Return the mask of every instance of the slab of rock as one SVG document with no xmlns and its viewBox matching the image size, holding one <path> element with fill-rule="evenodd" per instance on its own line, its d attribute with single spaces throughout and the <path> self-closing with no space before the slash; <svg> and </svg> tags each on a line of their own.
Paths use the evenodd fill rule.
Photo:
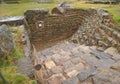
<svg viewBox="0 0 120 84">
<path fill-rule="evenodd" d="M 96 68 L 92 66 L 93 67 L 91 67 L 84 71 L 78 74 L 77 76 L 80 81 L 84 81 L 91 76 L 95 75 L 96 73 Z"/>
<path fill-rule="evenodd" d="M 31 59 L 29 57 L 26 57 L 22 58 L 17 61 L 15 62 L 17 63 L 15 63 L 18 68 L 17 71 L 18 72 L 27 76 L 31 78 L 33 78 L 34 77 L 33 72 L 34 69 L 32 63 Z"/>
<path fill-rule="evenodd" d="M 99 59 L 109 59 L 111 57 L 109 55 L 103 52 L 97 51 L 98 50 L 94 50 L 90 53 L 94 55 Z"/>
<path fill-rule="evenodd" d="M 12 35 L 10 31 L 8 26 L 6 25 L 1 25 L 0 28 L 0 60 L 2 56 L 3 57 L 8 54 L 13 52 L 14 50 L 14 45 Z"/>
<path fill-rule="evenodd" d="M 120 54 L 118 54 L 112 57 L 112 59 L 116 60 L 114 61 L 119 61 L 120 59 Z"/>
<path fill-rule="evenodd" d="M 108 48 L 104 51 L 104 52 L 112 56 L 114 56 L 118 54 L 118 52 L 116 48 L 112 47 Z"/>
<path fill-rule="evenodd" d="M 57 67 L 53 67 L 51 70 L 52 73 L 57 74 L 58 73 L 62 73 L 63 71 L 63 67 L 61 66 L 55 66 Z"/>
<path fill-rule="evenodd" d="M 52 61 L 49 61 L 45 62 L 45 67 L 49 69 L 50 69 L 56 66 L 54 62 Z"/>
<path fill-rule="evenodd" d="M 75 77 L 77 76 L 73 77 L 63 81 L 62 84 L 80 84 L 80 83 L 77 77 Z"/>
<path fill-rule="evenodd" d="M 93 77 L 93 80 L 94 84 L 120 84 L 120 73 L 116 71 L 109 69 L 105 70 L 102 71 L 98 74 Z"/>
<path fill-rule="evenodd" d="M 61 74 L 55 74 L 51 76 L 51 77 L 47 79 L 48 83 L 49 84 L 61 84 L 64 79 L 65 81 L 65 76 L 64 78 L 63 74 L 59 73 Z"/>
<path fill-rule="evenodd" d="M 111 68 L 120 72 L 120 61 L 116 62 L 115 64 L 113 64 Z"/>
</svg>

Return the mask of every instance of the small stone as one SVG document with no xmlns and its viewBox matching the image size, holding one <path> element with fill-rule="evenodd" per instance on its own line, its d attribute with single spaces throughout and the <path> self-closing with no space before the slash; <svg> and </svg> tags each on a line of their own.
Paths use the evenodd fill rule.
<svg viewBox="0 0 120 84">
<path fill-rule="evenodd" d="M 116 48 L 112 47 L 108 48 L 104 51 L 104 52 L 112 56 L 114 56 L 118 54 L 118 52 Z"/>
<path fill-rule="evenodd" d="M 120 72 L 120 61 L 116 62 L 115 64 L 113 64 L 111 68 Z"/>
<path fill-rule="evenodd" d="M 96 73 L 96 68 L 95 67 L 91 67 L 86 70 L 78 74 L 77 76 L 80 81 L 84 81 L 91 76 L 95 75 Z"/>
<path fill-rule="evenodd" d="M 56 66 L 54 62 L 52 61 L 49 61 L 45 62 L 45 67 L 49 69 L 50 69 Z"/>
<path fill-rule="evenodd" d="M 81 71 L 85 70 L 85 65 L 82 63 L 78 63 L 80 64 L 75 65 L 75 69 L 79 71 L 79 72 L 83 72 Z"/>
<path fill-rule="evenodd" d="M 77 64 L 81 62 L 85 62 L 79 57 L 75 57 L 77 58 L 72 58 L 71 61 L 72 63 Z"/>
<path fill-rule="evenodd" d="M 119 61 L 120 59 L 120 54 L 118 54 L 112 57 L 112 59 L 116 60 L 114 61 Z"/>
<path fill-rule="evenodd" d="M 81 47 L 80 45 L 80 50 L 85 53 L 90 53 L 91 51 L 90 47 L 88 46 L 82 45 Z"/>
<path fill-rule="evenodd" d="M 63 71 L 63 67 L 61 66 L 55 66 L 57 67 L 53 67 L 51 70 L 51 71 L 53 74 L 62 73 Z"/>
<path fill-rule="evenodd" d="M 59 73 L 61 74 L 55 74 L 51 76 L 51 77 L 47 79 L 48 83 L 49 84 L 61 84 L 64 79 L 65 81 L 65 76 L 64 78 L 63 74 Z"/>
<path fill-rule="evenodd" d="M 104 48 L 102 47 L 100 47 L 96 49 L 99 51 L 102 52 L 104 51 Z"/>
<path fill-rule="evenodd" d="M 63 64 L 64 68 L 65 69 L 66 69 L 70 68 L 74 66 L 72 62 L 70 61 L 68 61 Z"/>
<path fill-rule="evenodd" d="M 67 75 L 70 77 L 76 76 L 78 73 L 78 71 L 77 70 L 73 70 L 69 72 L 67 72 Z"/>
<path fill-rule="evenodd" d="M 62 84 L 80 84 L 80 83 L 77 77 L 75 77 L 77 76 L 73 77 L 63 81 Z"/>
<path fill-rule="evenodd" d="M 109 59 L 111 57 L 109 55 L 103 52 L 97 51 L 98 50 L 94 50 L 90 53 L 94 55 L 99 59 Z"/>
</svg>

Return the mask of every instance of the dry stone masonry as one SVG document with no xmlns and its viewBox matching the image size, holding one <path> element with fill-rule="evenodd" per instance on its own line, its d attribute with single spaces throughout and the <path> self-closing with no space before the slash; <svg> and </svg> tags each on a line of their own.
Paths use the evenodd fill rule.
<svg viewBox="0 0 120 84">
<path fill-rule="evenodd" d="M 120 28 L 115 26 L 114 20 L 112 18 L 110 14 L 106 11 L 102 9 L 92 9 L 94 8 L 83 10 L 85 9 L 78 9 L 63 7 L 56 7 L 52 9 L 52 14 L 50 14 L 48 9 L 44 9 L 28 10 L 25 13 L 25 19 L 24 21 L 26 30 L 30 41 L 32 53 L 32 61 L 34 65 L 41 64 L 40 69 L 35 72 L 36 77 L 39 77 L 38 83 L 47 84 L 120 84 L 120 78 L 119 80 L 120 72 L 119 62 L 120 60 Z"/>
<path fill-rule="evenodd" d="M 29 10 L 28 9 L 25 13 L 26 27 L 27 31 L 29 31 L 29 35 L 32 45 L 33 43 L 36 47 L 40 48 L 41 44 L 40 46 L 39 44 L 43 43 L 47 45 L 54 42 L 58 42 L 57 41 L 69 38 L 69 42 L 70 41 L 77 43 L 89 45 L 96 45 L 105 49 L 112 46 L 112 47 L 116 47 L 119 51 L 120 49 L 120 29 L 114 25 L 114 22 L 111 16 L 107 11 L 100 9 L 89 9 L 85 10 L 81 9 L 65 8 L 61 7 L 57 7 L 52 10 L 52 14 L 49 13 L 47 9 Z"/>
</svg>

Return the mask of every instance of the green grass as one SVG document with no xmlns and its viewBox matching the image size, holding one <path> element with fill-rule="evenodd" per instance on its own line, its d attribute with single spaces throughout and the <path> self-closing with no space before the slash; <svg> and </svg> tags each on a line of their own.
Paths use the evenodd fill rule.
<svg viewBox="0 0 120 84">
<path fill-rule="evenodd" d="M 0 17 L 6 16 L 10 16 L 23 15 L 25 10 L 39 8 L 48 8 L 50 10 L 56 6 L 58 5 L 56 3 L 46 4 L 36 4 L 33 2 L 29 2 L 27 3 L 13 4 L 1 4 L 0 7 Z M 111 5 L 107 4 L 109 5 L 99 4 L 86 4 L 79 2 L 74 3 L 72 6 L 78 8 L 88 8 L 92 7 L 99 8 L 103 8 L 109 11 L 113 16 L 113 17 L 117 23 L 118 24 L 120 25 L 120 16 L 119 18 L 120 14 L 120 4 L 116 5 L 109 6 Z"/>
<path fill-rule="evenodd" d="M 0 5 L 0 17 L 5 16 L 13 15 L 11 16 L 18 15 L 23 15 L 24 11 L 30 9 L 41 8 L 45 8 L 51 9 L 56 6 L 54 5 L 56 4 L 36 4 L 32 2 L 30 2 L 28 3 L 14 4 L 4 4 Z"/>
<path fill-rule="evenodd" d="M 14 52 L 6 56 L 7 57 L 3 59 L 5 60 L 0 60 L 0 70 L 2 73 L 4 77 L 7 81 L 7 84 L 35 84 L 34 81 L 23 75 L 16 72 L 17 70 L 17 68 L 14 63 L 16 60 L 22 58 L 24 56 L 23 53 L 23 45 L 22 45 L 19 43 L 20 37 L 22 33 L 22 32 L 19 27 L 15 28 L 16 27 L 10 27 L 10 31 L 11 29 L 12 33 L 15 33 L 13 35 L 14 41 L 15 39 L 16 44 Z M 0 77 L 0 84 L 4 84 L 2 80 L 1 79 Z"/>
</svg>

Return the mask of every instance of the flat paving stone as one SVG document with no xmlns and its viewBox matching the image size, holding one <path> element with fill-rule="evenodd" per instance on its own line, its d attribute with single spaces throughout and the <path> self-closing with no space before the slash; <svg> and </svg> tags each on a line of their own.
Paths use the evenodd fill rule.
<svg viewBox="0 0 120 84">
<path fill-rule="evenodd" d="M 52 61 L 49 61 L 45 62 L 45 67 L 48 69 L 50 69 L 56 66 L 54 62 Z"/>
<path fill-rule="evenodd" d="M 62 73 L 63 71 L 63 67 L 61 66 L 56 66 L 52 68 L 51 67 L 51 71 L 53 74 Z"/>
<path fill-rule="evenodd" d="M 114 61 L 119 61 L 120 59 L 120 54 L 118 54 L 112 57 L 112 59 L 116 60 Z"/>
<path fill-rule="evenodd" d="M 74 65 L 71 61 L 67 61 L 63 64 L 64 68 L 64 69 L 68 69 L 69 68 L 74 67 Z"/>
<path fill-rule="evenodd" d="M 86 70 L 78 74 L 77 76 L 80 81 L 84 81 L 91 76 L 95 75 L 96 73 L 96 68 L 95 67 L 91 67 Z"/>
<path fill-rule="evenodd" d="M 61 84 L 63 80 L 67 79 L 62 75 L 64 74 L 59 73 L 61 74 L 55 74 L 51 76 L 51 77 L 47 79 L 48 83 L 49 84 Z"/>
<path fill-rule="evenodd" d="M 80 84 L 80 83 L 77 77 L 75 77 L 77 76 L 73 77 L 63 81 L 62 84 Z"/>
<path fill-rule="evenodd" d="M 117 62 L 110 67 L 115 70 L 120 72 L 120 61 Z"/>
<path fill-rule="evenodd" d="M 76 58 L 71 58 L 71 62 L 74 64 L 79 64 L 77 63 L 84 62 L 82 63 L 86 62 L 79 57 L 74 57 Z"/>
<path fill-rule="evenodd" d="M 112 47 L 108 48 L 104 51 L 104 52 L 112 56 L 114 56 L 118 54 L 118 52 L 116 48 Z"/>
<path fill-rule="evenodd" d="M 110 55 L 106 54 L 106 53 L 95 50 L 94 50 L 90 53 L 94 55 L 99 59 L 109 59 L 110 57 Z"/>
</svg>

